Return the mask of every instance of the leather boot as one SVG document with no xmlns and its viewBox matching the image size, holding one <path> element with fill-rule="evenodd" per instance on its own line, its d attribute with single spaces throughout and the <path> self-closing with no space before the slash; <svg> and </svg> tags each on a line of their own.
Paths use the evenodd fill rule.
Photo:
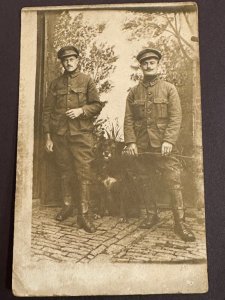
<svg viewBox="0 0 225 300">
<path fill-rule="evenodd" d="M 156 204 L 152 197 L 151 192 L 152 192 L 149 186 L 144 186 L 142 190 L 142 195 L 144 202 L 147 217 L 146 218 L 141 224 L 139 227 L 139 228 L 144 229 L 149 229 L 153 227 L 154 225 L 158 223 L 159 219 L 157 212 L 157 209 Z"/>
<path fill-rule="evenodd" d="M 183 241 L 187 242 L 191 242 L 195 241 L 195 237 L 193 233 L 188 227 L 185 223 L 184 218 L 184 213 L 183 200 L 181 190 L 172 190 L 171 193 L 171 198 L 173 210 L 174 220 L 174 231 Z"/>
<path fill-rule="evenodd" d="M 80 186 L 80 202 L 79 213 L 77 217 L 77 223 L 79 227 L 84 229 L 84 230 L 89 233 L 93 233 L 97 230 L 92 222 L 90 215 L 89 207 L 90 199 L 90 184 L 86 183 L 81 183 Z"/>
<path fill-rule="evenodd" d="M 71 177 L 67 175 L 63 175 L 61 179 L 61 183 L 63 199 L 63 206 L 60 212 L 56 215 L 55 219 L 58 221 L 63 221 L 73 214 L 73 206 L 71 192 Z"/>
<path fill-rule="evenodd" d="M 72 197 L 70 196 L 66 196 L 63 198 L 64 204 L 60 212 L 56 215 L 55 219 L 58 221 L 63 221 L 73 214 L 73 212 Z"/>
</svg>

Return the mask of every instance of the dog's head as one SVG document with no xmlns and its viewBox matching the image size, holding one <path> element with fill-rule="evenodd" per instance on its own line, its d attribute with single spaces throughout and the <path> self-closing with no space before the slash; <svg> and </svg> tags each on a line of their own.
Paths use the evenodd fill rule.
<svg viewBox="0 0 225 300">
<path fill-rule="evenodd" d="M 116 141 L 115 141 L 111 139 L 106 139 L 102 144 L 102 154 L 103 160 L 108 161 L 114 158 L 115 158 L 116 154 L 116 149 L 117 151 L 116 147 L 117 149 Z"/>
</svg>

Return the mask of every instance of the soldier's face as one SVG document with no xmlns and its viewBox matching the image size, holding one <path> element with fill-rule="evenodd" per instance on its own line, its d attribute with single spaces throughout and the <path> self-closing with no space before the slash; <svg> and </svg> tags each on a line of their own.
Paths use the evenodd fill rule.
<svg viewBox="0 0 225 300">
<path fill-rule="evenodd" d="M 159 63 L 157 59 L 153 58 L 150 58 L 145 60 L 140 63 L 140 66 L 145 77 L 146 76 L 153 76 L 158 74 L 158 67 Z"/>
<path fill-rule="evenodd" d="M 62 59 L 62 64 L 64 68 L 67 72 L 72 72 L 76 70 L 78 63 L 78 58 L 75 56 L 68 56 L 70 57 L 66 57 Z"/>
</svg>

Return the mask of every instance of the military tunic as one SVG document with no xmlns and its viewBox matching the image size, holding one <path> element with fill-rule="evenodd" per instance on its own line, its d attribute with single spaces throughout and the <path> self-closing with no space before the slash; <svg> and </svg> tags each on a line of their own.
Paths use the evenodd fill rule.
<svg viewBox="0 0 225 300">
<path fill-rule="evenodd" d="M 137 144 L 139 154 L 149 152 L 161 153 L 161 147 L 163 142 L 168 142 L 173 144 L 173 149 L 172 154 L 167 157 L 159 155 L 139 155 L 139 157 L 135 159 L 135 166 L 139 176 L 142 181 L 147 184 L 154 176 L 152 176 L 156 169 L 159 169 L 162 173 L 164 182 L 167 188 L 172 189 L 180 189 L 180 164 L 178 160 L 173 154 L 177 152 L 176 145 L 180 130 L 182 118 L 180 100 L 177 91 L 174 85 L 165 81 L 156 78 L 155 80 L 150 82 L 140 81 L 138 85 L 132 88 L 129 93 L 127 98 L 124 125 L 124 135 L 126 144 L 133 143 Z"/>
<path fill-rule="evenodd" d="M 43 125 L 44 133 L 50 133 L 53 144 L 53 153 L 60 170 L 63 178 L 68 178 L 73 172 L 75 168 L 79 181 L 86 182 L 90 182 L 90 164 L 93 159 L 93 121 L 95 116 L 100 113 L 102 107 L 94 82 L 89 76 L 77 71 L 71 74 L 66 72 L 51 83 L 43 111 Z M 84 113 L 77 118 L 73 119 L 69 118 L 66 114 L 66 111 L 75 108 L 82 108 Z"/>
</svg>

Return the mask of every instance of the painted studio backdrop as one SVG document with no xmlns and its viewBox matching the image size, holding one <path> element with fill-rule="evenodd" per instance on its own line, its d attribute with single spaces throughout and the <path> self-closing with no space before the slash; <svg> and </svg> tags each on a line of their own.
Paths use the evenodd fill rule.
<svg viewBox="0 0 225 300">
<path fill-rule="evenodd" d="M 179 148 L 182 155 L 189 157 L 182 160 L 183 171 L 182 175 L 184 199 L 186 207 L 203 207 L 202 149 L 201 134 L 201 115 L 199 69 L 197 19 L 196 7 L 192 5 L 178 8 L 168 6 L 159 10 L 150 8 L 140 9 L 90 10 L 38 11 L 38 29 L 36 87 L 34 137 L 33 200 L 39 200 L 41 205 L 45 206 L 60 205 L 60 187 L 58 173 L 51 154 L 45 153 L 42 126 L 42 110 L 50 82 L 59 75 L 63 70 L 57 58 L 57 51 L 62 47 L 69 44 L 75 45 L 79 49 L 81 54 L 80 67 L 82 72 L 90 74 L 94 80 L 99 90 L 101 101 L 106 103 L 96 123 L 97 130 L 104 130 L 106 136 L 110 136 L 118 141 L 123 142 L 123 123 L 126 98 L 130 87 L 136 85 L 141 75 L 137 61 L 135 57 L 139 51 L 146 47 L 159 48 L 163 55 L 160 65 L 161 77 L 176 85 L 181 99 L 183 117 L 181 134 L 179 140 Z M 167 207 L 169 202 L 162 189 L 159 189 L 159 205 Z"/>
</svg>

